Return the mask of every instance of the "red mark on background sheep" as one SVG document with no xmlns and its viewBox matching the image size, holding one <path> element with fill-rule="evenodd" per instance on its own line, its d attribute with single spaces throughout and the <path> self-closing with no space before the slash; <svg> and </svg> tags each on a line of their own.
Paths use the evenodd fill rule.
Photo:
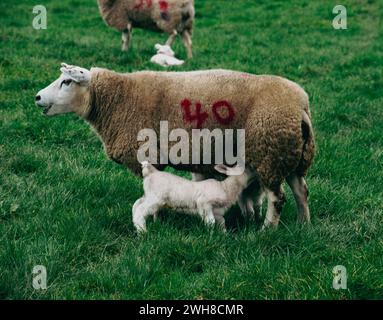
<svg viewBox="0 0 383 320">
<path fill-rule="evenodd" d="M 152 6 L 152 0 L 138 0 L 137 4 L 134 7 L 134 9 L 139 10 L 144 8 L 146 2 L 146 5 L 148 8 Z"/>
<path fill-rule="evenodd" d="M 235 112 L 232 106 L 226 101 L 222 100 L 217 102 L 213 104 L 212 110 L 215 117 L 218 122 L 224 125 L 228 125 L 229 124 L 233 121 L 235 116 Z M 222 115 L 222 111 L 220 111 L 225 109 L 226 110 L 225 115 L 225 116 Z"/>
<path fill-rule="evenodd" d="M 170 17 L 168 11 L 169 6 L 168 2 L 164 0 L 160 0 L 159 3 L 160 11 L 160 15 L 163 20 L 168 21 L 170 20 Z"/>
<path fill-rule="evenodd" d="M 181 106 L 183 110 L 184 116 L 184 121 L 187 122 L 191 122 L 189 123 L 196 121 L 196 126 L 197 128 L 201 128 L 203 124 L 207 119 L 209 117 L 207 113 L 205 112 L 201 112 L 202 107 L 201 103 L 196 103 L 196 105 L 195 114 L 193 115 L 191 111 L 192 102 L 188 99 L 184 99 L 181 103 Z"/>
<path fill-rule="evenodd" d="M 164 0 L 161 0 L 159 1 L 160 11 L 167 11 L 169 6 L 168 2 Z"/>
</svg>

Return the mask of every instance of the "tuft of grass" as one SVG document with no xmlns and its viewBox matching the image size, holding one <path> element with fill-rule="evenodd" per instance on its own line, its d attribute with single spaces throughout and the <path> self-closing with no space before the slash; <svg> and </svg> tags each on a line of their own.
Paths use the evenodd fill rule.
<svg viewBox="0 0 383 320">
<path fill-rule="evenodd" d="M 207 230 L 199 219 L 166 211 L 161 212 L 159 222 L 149 222 L 149 234 L 136 236 L 131 219 L 131 209 L 134 201 L 142 195 L 141 181 L 105 157 L 100 141 L 84 122 L 73 115 L 45 119 L 33 102 L 36 92 L 59 76 L 59 63 L 63 61 L 85 67 L 97 66 L 125 72 L 147 69 L 162 70 L 149 62 L 155 43 L 165 41 L 166 35 L 135 29 L 130 53 L 120 52 L 120 34 L 104 25 L 94 0 L 74 1 L 44 1 L 48 14 L 48 30 L 33 30 L 32 25 L 34 0 L 17 1 L 3 0 L 0 4 L 1 27 L 0 36 L 0 299 L 372 299 L 381 299 L 383 295 L 383 231 L 382 227 L 383 201 L 383 108 L 382 46 L 381 1 L 363 0 L 347 0 L 348 30 L 333 30 L 332 25 L 334 1 L 287 1 L 220 1 L 212 0 L 196 1 L 196 26 L 193 40 L 195 58 L 176 70 L 223 68 L 261 74 L 275 74 L 287 77 L 301 84 L 309 93 L 318 150 L 315 162 L 308 177 L 312 225 L 303 227 L 296 224 L 296 209 L 290 192 L 278 231 L 259 232 L 259 224 L 242 218 L 235 207 L 227 214 L 228 234 Z M 48 274 L 48 290 L 38 292 L 32 288 L 32 267 L 44 264 Z M 332 268 L 337 265 L 346 266 L 348 273 L 348 289 L 337 291 L 332 288 Z M 179 58 L 186 58 L 182 44 L 179 40 L 174 48 Z"/>
</svg>

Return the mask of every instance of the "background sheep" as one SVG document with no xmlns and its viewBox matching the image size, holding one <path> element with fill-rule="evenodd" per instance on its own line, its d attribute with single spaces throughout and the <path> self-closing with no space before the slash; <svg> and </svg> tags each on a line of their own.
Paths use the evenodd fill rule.
<svg viewBox="0 0 383 320">
<path fill-rule="evenodd" d="M 199 214 L 206 224 L 211 225 L 216 223 L 225 231 L 225 222 L 224 215 L 227 209 L 237 202 L 239 196 L 248 184 L 251 174 L 249 171 L 239 172 L 238 168 L 231 168 L 224 165 L 218 165 L 214 168 L 219 172 L 228 176 L 225 180 L 219 181 L 212 179 L 197 182 L 188 180 L 166 172 L 158 171 L 154 166 L 147 162 L 142 162 L 142 174 L 144 178 L 144 196 L 136 201 L 133 207 L 133 221 L 135 226 L 138 231 L 146 231 L 146 218 L 152 214 L 156 220 L 158 212 L 161 208 L 168 207 L 174 208 L 185 211 L 192 214 Z"/>
<path fill-rule="evenodd" d="M 182 35 L 183 42 L 187 50 L 188 57 L 192 58 L 192 34 L 194 18 L 194 0 L 98 0 L 99 9 L 102 16 L 107 25 L 116 29 L 122 33 L 122 50 L 127 51 L 129 47 L 133 27 L 153 30 L 168 33 L 170 36 L 166 43 L 170 47 L 174 42 L 178 34 Z"/>
<path fill-rule="evenodd" d="M 297 202 L 300 221 L 309 221 L 310 217 L 307 201 L 307 188 L 304 177 L 313 160 L 314 152 L 314 138 L 308 111 L 308 95 L 296 84 L 283 78 L 274 76 L 259 76 L 224 70 L 217 70 L 190 72 L 140 72 L 128 74 L 119 74 L 108 70 L 95 68 L 90 70 L 63 64 L 61 77 L 36 95 L 36 103 L 43 107 L 45 115 L 52 115 L 68 112 L 75 112 L 91 124 L 99 135 L 104 144 L 106 152 L 111 159 L 126 166 L 136 173 L 140 173 L 140 165 L 137 160 L 137 151 L 140 144 L 137 140 L 137 133 L 144 128 L 153 128 L 159 137 L 159 124 L 161 120 L 168 120 L 170 130 L 182 127 L 190 133 L 197 124 L 211 130 L 218 128 L 246 129 L 246 166 L 254 171 L 257 176 L 259 184 L 265 189 L 268 197 L 268 209 L 266 214 L 265 225 L 277 226 L 285 199 L 281 183 L 286 179 L 293 192 Z M 184 108 L 191 105 L 193 100 L 202 102 L 204 106 L 216 106 L 215 101 L 224 101 L 231 106 L 230 122 L 218 117 L 208 117 L 207 109 L 200 110 L 206 116 L 201 123 L 192 117 L 188 118 Z M 174 166 L 179 169 L 206 175 L 214 172 L 214 165 L 183 165 Z M 249 195 L 244 192 L 242 202 L 247 204 Z"/>
</svg>

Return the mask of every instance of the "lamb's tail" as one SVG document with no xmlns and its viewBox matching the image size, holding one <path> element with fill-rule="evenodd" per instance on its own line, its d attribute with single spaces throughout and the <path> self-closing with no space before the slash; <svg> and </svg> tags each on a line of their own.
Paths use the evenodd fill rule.
<svg viewBox="0 0 383 320">
<path fill-rule="evenodd" d="M 157 171 L 157 169 L 151 164 L 147 161 L 144 161 L 141 163 L 142 167 L 142 174 L 144 178 Z"/>
<path fill-rule="evenodd" d="M 302 134 L 304 141 L 302 152 L 302 156 L 299 164 L 296 170 L 296 174 L 300 176 L 305 176 L 312 163 L 315 153 L 315 143 L 313 130 L 311 120 L 307 112 L 302 110 L 302 123 L 301 121 Z"/>
</svg>

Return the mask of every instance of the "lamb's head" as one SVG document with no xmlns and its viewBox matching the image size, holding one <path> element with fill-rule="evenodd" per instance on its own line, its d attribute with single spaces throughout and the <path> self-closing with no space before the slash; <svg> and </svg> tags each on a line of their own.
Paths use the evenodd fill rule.
<svg viewBox="0 0 383 320">
<path fill-rule="evenodd" d="M 166 55 L 170 57 L 174 57 L 175 55 L 174 51 L 173 51 L 169 45 L 164 45 L 156 44 L 155 47 L 156 51 L 157 49 L 157 54 L 162 54 Z"/>
<path fill-rule="evenodd" d="M 71 112 L 75 112 L 82 116 L 87 112 L 89 101 L 89 86 L 91 78 L 91 73 L 89 70 L 76 66 L 72 66 L 62 63 L 60 70 L 62 73 L 60 77 L 48 86 L 38 92 L 35 98 L 35 101 L 38 106 L 44 108 L 43 114 L 49 116 Z"/>
</svg>

